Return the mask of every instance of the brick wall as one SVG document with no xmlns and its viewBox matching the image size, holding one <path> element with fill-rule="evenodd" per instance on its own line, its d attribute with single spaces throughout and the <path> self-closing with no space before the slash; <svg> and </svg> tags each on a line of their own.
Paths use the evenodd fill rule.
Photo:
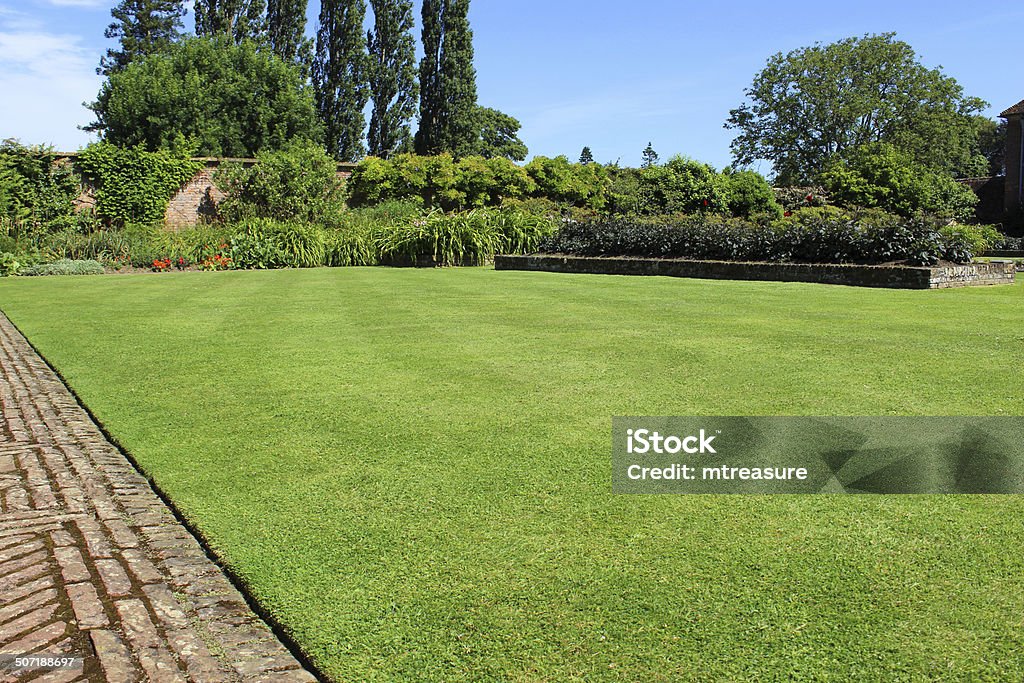
<svg viewBox="0 0 1024 683">
<path fill-rule="evenodd" d="M 213 176 L 219 166 L 227 161 L 240 163 L 246 167 L 256 164 L 256 159 L 226 159 L 202 158 L 204 165 L 194 178 L 190 181 L 171 198 L 165 213 L 165 225 L 168 229 L 175 230 L 193 225 L 216 216 L 216 205 L 225 195 L 213 184 Z M 94 189 L 84 185 L 83 191 L 74 204 L 78 210 L 95 206 Z M 340 179 L 348 179 L 355 164 L 339 163 L 337 174 Z M 73 161 L 74 153 L 62 156 Z"/>
<path fill-rule="evenodd" d="M 697 261 L 678 259 L 651 259 L 620 257 L 581 257 L 558 255 L 496 255 L 495 270 L 519 270 L 564 273 L 677 277 L 709 279 L 798 282 L 901 289 L 928 289 L 1005 284 L 1012 285 L 1015 281 L 1014 263 L 980 263 L 964 265 L 928 267 L 883 266 L 749 262 Z"/>
</svg>

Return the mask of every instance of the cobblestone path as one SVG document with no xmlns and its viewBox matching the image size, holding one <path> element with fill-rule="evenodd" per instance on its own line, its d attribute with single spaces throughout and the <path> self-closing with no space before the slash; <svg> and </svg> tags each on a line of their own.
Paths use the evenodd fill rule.
<svg viewBox="0 0 1024 683">
<path fill-rule="evenodd" d="M 315 681 L 248 606 L 245 600 L 123 455 L 104 436 L 60 380 L 0 312 L 0 576 L 0 681 L 103 681 L 126 682 Z M 85 663 L 77 668 L 11 670 L 3 655 L 63 655 L 81 657 Z"/>
</svg>

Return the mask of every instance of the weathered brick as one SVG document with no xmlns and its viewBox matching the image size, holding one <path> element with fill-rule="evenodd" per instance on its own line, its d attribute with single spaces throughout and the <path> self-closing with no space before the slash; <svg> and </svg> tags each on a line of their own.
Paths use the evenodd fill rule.
<svg viewBox="0 0 1024 683">
<path fill-rule="evenodd" d="M 54 554 L 61 567 L 63 577 L 65 582 L 72 583 L 88 581 L 92 578 L 89 569 L 84 563 L 82 555 L 78 548 L 71 546 L 65 547 L 58 547 L 54 549 Z"/>
<path fill-rule="evenodd" d="M 46 589 L 55 585 L 53 580 L 49 575 L 44 575 L 28 583 L 24 583 L 17 587 L 10 590 L 0 591 L 0 604 L 9 604 L 42 590 Z"/>
<path fill-rule="evenodd" d="M 166 644 L 158 633 L 143 602 L 135 599 L 117 601 L 115 605 L 121 619 L 121 623 L 141 667 L 150 681 L 185 681 Z"/>
<path fill-rule="evenodd" d="M 51 604 L 34 609 L 19 617 L 0 626 L 0 642 L 8 642 L 27 632 L 44 626 L 52 620 L 57 610 L 57 604 Z"/>
<path fill-rule="evenodd" d="M 128 596 L 132 591 L 132 585 L 128 576 L 119 562 L 115 559 L 96 559 L 95 564 L 100 577 L 110 596 L 115 597 L 121 597 Z"/>
<path fill-rule="evenodd" d="M 94 630 L 89 633 L 95 651 L 107 680 L 128 683 L 134 683 L 142 679 L 134 665 L 129 651 L 116 633 L 108 630 Z"/>
<path fill-rule="evenodd" d="M 30 610 L 51 604 L 56 602 L 57 598 L 57 593 L 56 588 L 47 588 L 8 604 L 0 609 L 0 623 L 7 622 L 24 613 Z"/>
<path fill-rule="evenodd" d="M 78 627 L 83 630 L 101 628 L 108 625 L 109 621 L 100 601 L 95 587 L 90 583 L 79 583 L 66 586 L 66 590 L 71 601 Z"/>
<path fill-rule="evenodd" d="M 161 582 L 165 581 L 165 577 L 145 555 L 139 549 L 125 549 L 121 554 L 130 574 L 133 575 L 138 582 L 145 584 Z"/>
</svg>

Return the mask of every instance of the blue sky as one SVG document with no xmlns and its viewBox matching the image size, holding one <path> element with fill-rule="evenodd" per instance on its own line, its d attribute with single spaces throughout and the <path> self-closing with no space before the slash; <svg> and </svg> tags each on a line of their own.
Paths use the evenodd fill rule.
<svg viewBox="0 0 1024 683">
<path fill-rule="evenodd" d="M 852 3 L 798 2 L 766 4 L 761 2 L 699 3 L 663 0 L 638 0 L 628 3 L 599 0 L 476 0 L 471 9 L 480 102 L 518 117 L 523 125 L 521 135 L 533 154 L 577 156 L 584 145 L 590 145 L 598 161 L 636 165 L 648 140 L 664 159 L 678 152 L 722 167 L 728 164 L 732 133 L 722 127 L 730 109 L 743 102 L 743 90 L 772 53 L 851 36 L 892 31 L 915 48 L 926 66 L 940 66 L 963 85 L 966 92 L 991 102 L 990 116 L 1024 98 L 1024 77 L 1017 54 L 1010 69 L 1006 52 L 1024 35 L 1024 6 L 989 2 L 974 8 L 963 2 L 879 2 L 874 0 Z M 91 139 L 76 128 L 91 119 L 80 103 L 93 98 L 101 81 L 94 71 L 100 56 L 112 42 L 102 37 L 114 0 L 0 0 L 0 87 L 5 104 L 0 110 L 0 138 L 16 137 L 27 143 L 48 143 L 65 150 L 79 148 Z M 319 2 L 311 0 L 308 32 L 312 33 Z M 193 30 L 191 12 L 186 18 L 186 30 Z"/>
</svg>

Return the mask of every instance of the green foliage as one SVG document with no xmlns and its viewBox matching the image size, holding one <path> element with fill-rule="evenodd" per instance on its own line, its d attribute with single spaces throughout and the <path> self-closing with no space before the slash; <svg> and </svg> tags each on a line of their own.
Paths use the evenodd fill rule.
<svg viewBox="0 0 1024 683">
<path fill-rule="evenodd" d="M 733 155 L 740 166 L 762 159 L 773 162 L 779 184 L 810 184 L 838 154 L 872 141 L 887 141 L 906 151 L 917 163 L 951 174 L 966 165 L 978 154 L 978 128 L 972 116 L 987 105 L 977 98 L 965 97 L 960 84 L 937 69 L 929 69 L 920 64 L 913 49 L 890 33 L 841 40 L 835 43 L 814 46 L 772 56 L 745 93 L 750 101 L 731 111 L 726 127 L 740 131 L 732 146 Z"/>
<path fill-rule="evenodd" d="M 101 263 L 93 260 L 76 260 L 62 259 L 55 262 L 25 267 L 19 271 L 19 275 L 28 276 L 71 275 L 102 275 L 105 271 Z"/>
<path fill-rule="evenodd" d="M 5 277 L 12 276 L 17 274 L 22 265 L 13 253 L 5 252 L 0 252 L 0 277 Z"/>
<path fill-rule="evenodd" d="M 237 46 L 224 36 L 188 38 L 133 63 L 123 71 L 113 74 L 102 86 L 95 103 L 89 105 L 98 119 L 87 129 L 100 132 L 105 141 L 121 146 L 143 145 L 149 151 L 170 148 L 182 137 L 195 141 L 195 153 L 206 156 L 229 157 L 253 157 L 260 151 L 280 149 L 294 139 L 319 140 L 321 135 L 311 90 L 306 86 L 297 70 L 271 53 L 247 41 Z"/>
<path fill-rule="evenodd" d="M 52 148 L 44 146 L 24 146 L 14 140 L 5 140 L 0 146 L 0 218 L 19 224 L 19 230 L 48 228 L 59 221 L 69 220 L 73 213 L 73 204 L 80 191 L 80 180 L 69 163 L 58 160 Z"/>
<path fill-rule="evenodd" d="M 600 210 L 605 206 L 609 178 L 605 169 L 597 164 L 572 164 L 565 155 L 552 158 L 537 155 L 525 167 L 527 173 L 536 185 L 535 196 L 548 198 L 557 202 Z"/>
<path fill-rule="evenodd" d="M 298 142 L 280 151 L 260 152 L 254 165 L 227 163 L 215 173 L 214 180 L 218 188 L 226 194 L 218 206 L 219 215 L 226 221 L 235 222 L 256 218 L 317 223 L 328 221 L 344 209 L 344 185 L 337 175 L 337 163 L 317 144 L 306 142 Z"/>
<path fill-rule="evenodd" d="M 653 147 L 650 141 L 642 153 L 642 168 L 647 169 L 656 166 L 659 160 L 659 156 Z"/>
<path fill-rule="evenodd" d="M 347 183 L 350 205 L 357 207 L 371 206 L 380 202 L 396 200 L 414 200 L 429 208 L 439 208 L 450 211 L 468 208 L 500 205 L 505 199 L 523 197 L 534 191 L 535 186 L 526 170 L 503 158 L 466 157 L 457 161 L 447 154 L 430 157 L 402 154 L 387 160 L 371 157 L 365 159 L 357 165 Z"/>
<path fill-rule="evenodd" d="M 773 188 L 773 192 L 776 200 L 786 212 L 792 212 L 811 207 L 821 207 L 829 204 L 829 196 L 822 186 L 786 186 Z"/>
<path fill-rule="evenodd" d="M 264 13 L 267 8 L 267 0 L 195 0 L 194 5 L 196 36 L 210 36 L 224 38 L 236 43 L 247 41 L 262 43 L 267 40 L 267 18 Z"/>
<path fill-rule="evenodd" d="M 775 218 L 783 217 L 783 209 L 776 199 L 773 189 L 763 176 L 751 170 L 735 171 L 727 168 L 722 174 L 725 182 L 728 198 L 728 207 L 731 214 L 738 217 L 745 217 L 762 214 Z"/>
<path fill-rule="evenodd" d="M 940 227 L 939 232 L 948 243 L 961 242 L 972 255 L 979 255 L 991 250 L 996 249 L 1004 242 L 1005 238 L 993 225 L 968 225 L 955 223 Z"/>
<path fill-rule="evenodd" d="M 711 216 L 690 216 L 671 222 L 644 222 L 628 219 L 605 219 L 583 223 L 568 223 L 540 246 L 543 252 L 588 256 L 626 256 L 735 261 L 759 261 L 872 264 L 902 262 L 912 265 L 933 265 L 941 259 L 969 262 L 974 253 L 961 233 L 942 234 L 934 222 L 922 219 L 900 220 L 894 217 L 876 216 L 870 221 L 860 220 L 833 210 L 812 209 L 768 225 Z"/>
<path fill-rule="evenodd" d="M 297 223 L 283 223 L 265 220 L 252 220 L 241 225 L 229 241 L 232 267 L 243 269 L 305 268 L 324 265 L 326 253 L 323 232 L 318 228 Z"/>
<path fill-rule="evenodd" d="M 374 25 L 368 36 L 370 98 L 373 104 L 368 136 L 369 155 L 386 158 L 394 154 L 412 151 L 410 121 L 416 113 L 419 94 L 415 58 L 416 43 L 412 33 L 413 23 L 412 4 L 411 0 L 370 0 L 374 16 Z"/>
<path fill-rule="evenodd" d="M 366 9 L 366 0 L 323 0 L 321 4 L 313 68 L 313 79 L 318 113 L 324 125 L 324 139 L 328 152 L 341 161 L 356 161 L 366 153 L 362 141 L 365 122 L 363 111 L 371 94 L 368 81 L 370 65 L 363 26 Z"/>
<path fill-rule="evenodd" d="M 96 213 L 111 224 L 123 225 L 127 223 L 162 221 L 171 197 L 201 169 L 201 163 L 191 159 L 190 151 L 180 140 L 173 148 L 149 153 L 141 146 L 121 148 L 105 142 L 91 144 L 78 154 L 77 164 L 84 177 L 95 186 Z"/>
<path fill-rule="evenodd" d="M 267 28 L 266 35 L 267 43 L 275 54 L 286 63 L 296 64 L 302 72 L 308 68 L 311 57 L 311 42 L 305 36 L 307 0 L 267 0 L 266 24 Z"/>
<path fill-rule="evenodd" d="M 489 159 L 499 157 L 522 162 L 528 154 L 528 148 L 518 135 L 521 125 L 517 119 L 492 108 L 476 106 L 475 126 L 479 133 L 477 142 L 473 149 L 473 154 Z"/>
<path fill-rule="evenodd" d="M 909 155 L 886 143 L 870 143 L 848 151 L 841 160 L 833 162 L 821 176 L 821 182 L 826 187 L 834 201 L 841 205 L 851 206 L 880 207 L 892 212 L 908 217 L 918 212 L 927 212 L 946 218 L 965 220 L 971 216 L 979 198 L 969 188 L 940 173 L 935 172 L 915 162 Z"/>
<path fill-rule="evenodd" d="M 553 233 L 554 226 L 552 222 L 522 212 L 475 210 L 451 215 L 434 211 L 419 219 L 410 222 L 393 225 L 376 233 L 375 242 L 382 262 L 391 265 L 446 266 L 479 265 L 492 258 L 495 253 L 526 253 L 534 251 L 544 239 Z"/>
<path fill-rule="evenodd" d="M 611 192 L 614 212 L 622 214 L 647 216 L 673 214 L 729 213 L 732 207 L 730 201 L 736 184 L 751 191 L 747 195 L 737 194 L 736 210 L 742 210 L 744 201 L 765 211 L 770 209 L 771 201 L 758 197 L 755 174 L 742 176 L 735 183 L 728 177 L 718 173 L 708 165 L 676 155 L 664 165 L 653 165 L 638 169 L 619 169 Z"/>
<path fill-rule="evenodd" d="M 474 66 L 473 34 L 468 21 L 469 0 L 424 0 L 421 10 L 422 24 L 421 34 L 424 55 L 420 63 L 420 120 L 414 143 L 416 154 L 429 155 L 449 153 L 458 158 L 475 153 L 480 135 L 477 105 L 476 74 Z"/>
<path fill-rule="evenodd" d="M 182 0 L 123 0 L 110 11 L 114 20 L 103 33 L 107 39 L 119 39 L 119 49 L 108 49 L 100 64 L 99 72 L 106 75 L 124 70 L 129 63 L 149 55 L 163 50 L 180 37 L 181 18 L 186 12 Z"/>
<path fill-rule="evenodd" d="M 978 140 L 979 152 L 986 159 L 987 167 L 982 175 L 998 176 L 1005 173 L 1005 161 L 1007 137 L 1007 121 L 1003 120 L 998 123 L 981 116 L 976 117 L 978 127 Z M 976 174 L 962 174 L 962 177 L 968 177 Z"/>
</svg>

